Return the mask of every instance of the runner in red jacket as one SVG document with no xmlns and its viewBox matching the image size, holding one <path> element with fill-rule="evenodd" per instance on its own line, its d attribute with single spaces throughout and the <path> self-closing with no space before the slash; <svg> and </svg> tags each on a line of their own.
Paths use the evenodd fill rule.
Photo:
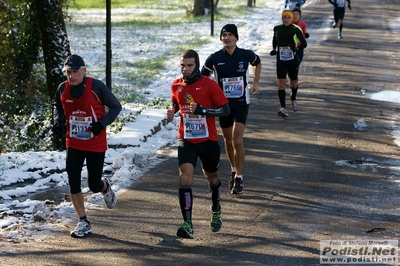
<svg viewBox="0 0 400 266">
<path fill-rule="evenodd" d="M 67 81 L 60 84 L 55 94 L 54 103 L 54 120 L 53 133 L 58 134 L 62 133 L 63 124 L 66 124 L 66 168 L 69 183 L 71 200 L 79 217 L 79 221 L 75 229 L 70 235 L 73 237 L 83 237 L 91 232 L 91 225 L 86 216 L 84 204 L 84 198 L 81 189 L 81 174 L 85 159 L 88 173 L 88 185 L 91 191 L 95 193 L 99 192 L 103 193 L 104 200 L 108 208 L 113 208 L 116 203 L 116 194 L 112 191 L 110 180 L 106 177 L 102 179 L 105 152 L 107 149 L 106 130 L 105 128 L 115 120 L 122 108 L 120 103 L 107 86 L 101 81 L 85 76 L 86 70 L 84 60 L 78 55 L 71 55 L 65 60 L 63 71 L 66 71 Z M 106 114 L 105 105 L 109 109 Z"/>
<path fill-rule="evenodd" d="M 309 34 L 307 32 L 306 27 L 306 23 L 302 21 L 301 20 L 301 10 L 297 8 L 292 11 L 293 15 L 293 19 L 292 24 L 294 24 L 300 27 L 302 31 L 305 38 L 309 38 Z M 298 53 L 299 67 L 302 62 L 304 55 L 304 48 L 302 48 L 300 40 L 298 43 L 298 48 L 297 55 Z"/>
</svg>

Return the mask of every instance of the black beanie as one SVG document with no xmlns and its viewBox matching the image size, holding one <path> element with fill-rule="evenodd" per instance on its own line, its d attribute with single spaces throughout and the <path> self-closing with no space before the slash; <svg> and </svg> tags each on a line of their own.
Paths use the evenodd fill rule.
<svg viewBox="0 0 400 266">
<path fill-rule="evenodd" d="M 238 33 L 236 25 L 232 24 L 226 24 L 221 30 L 220 37 L 220 41 L 222 38 L 222 34 L 225 32 L 229 32 L 234 35 L 237 39 L 238 41 L 239 39 Z"/>
<path fill-rule="evenodd" d="M 292 14 L 294 12 L 298 12 L 301 18 L 301 10 L 298 8 L 296 8 L 292 10 Z"/>
</svg>

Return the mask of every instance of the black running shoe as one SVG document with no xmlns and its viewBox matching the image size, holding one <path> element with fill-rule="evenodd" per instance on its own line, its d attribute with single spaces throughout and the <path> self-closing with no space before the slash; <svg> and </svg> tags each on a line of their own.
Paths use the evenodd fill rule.
<svg viewBox="0 0 400 266">
<path fill-rule="evenodd" d="M 236 172 L 231 172 L 231 175 L 229 185 L 229 191 L 231 191 L 234 185 L 234 181 L 236 174 Z"/>
<path fill-rule="evenodd" d="M 183 225 L 177 230 L 177 236 L 184 238 L 193 239 L 194 237 L 194 231 L 191 223 L 187 221 L 185 221 Z"/>
<path fill-rule="evenodd" d="M 231 191 L 232 194 L 241 194 L 243 193 L 243 189 L 244 185 L 243 184 L 243 180 L 240 178 L 235 178 L 234 185 L 234 186 Z"/>
</svg>

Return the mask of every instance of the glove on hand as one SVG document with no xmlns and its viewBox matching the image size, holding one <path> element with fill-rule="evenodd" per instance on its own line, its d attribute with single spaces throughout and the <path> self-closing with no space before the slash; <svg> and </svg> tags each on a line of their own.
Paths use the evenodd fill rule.
<svg viewBox="0 0 400 266">
<path fill-rule="evenodd" d="M 59 122 L 55 122 L 52 128 L 52 131 L 54 135 L 62 135 L 62 124 Z"/>
<path fill-rule="evenodd" d="M 199 115 L 203 115 L 205 114 L 204 109 L 205 111 L 204 107 L 203 107 L 199 104 L 197 104 L 196 108 L 193 112 L 193 114 Z"/>
<path fill-rule="evenodd" d="M 309 33 L 306 33 L 305 36 L 305 38 L 309 38 L 310 37 Z"/>
<path fill-rule="evenodd" d="M 104 128 L 100 122 L 94 122 L 96 123 L 91 123 L 90 126 L 90 131 L 95 135 L 101 134 L 100 133 Z"/>
<path fill-rule="evenodd" d="M 277 55 L 277 51 L 276 50 L 272 50 L 270 53 L 271 56 Z"/>
<path fill-rule="evenodd" d="M 287 4 L 285 4 L 285 8 L 287 8 Z"/>
</svg>

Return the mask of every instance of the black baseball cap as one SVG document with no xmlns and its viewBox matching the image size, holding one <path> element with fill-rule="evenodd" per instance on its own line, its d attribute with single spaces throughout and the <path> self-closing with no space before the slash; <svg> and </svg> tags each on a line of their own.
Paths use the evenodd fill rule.
<svg viewBox="0 0 400 266">
<path fill-rule="evenodd" d="M 72 70 L 76 70 L 75 71 L 79 69 L 83 66 L 85 66 L 85 63 L 82 57 L 81 57 L 78 55 L 74 54 L 67 57 L 64 63 L 64 67 L 63 67 L 62 71 Z"/>
</svg>

